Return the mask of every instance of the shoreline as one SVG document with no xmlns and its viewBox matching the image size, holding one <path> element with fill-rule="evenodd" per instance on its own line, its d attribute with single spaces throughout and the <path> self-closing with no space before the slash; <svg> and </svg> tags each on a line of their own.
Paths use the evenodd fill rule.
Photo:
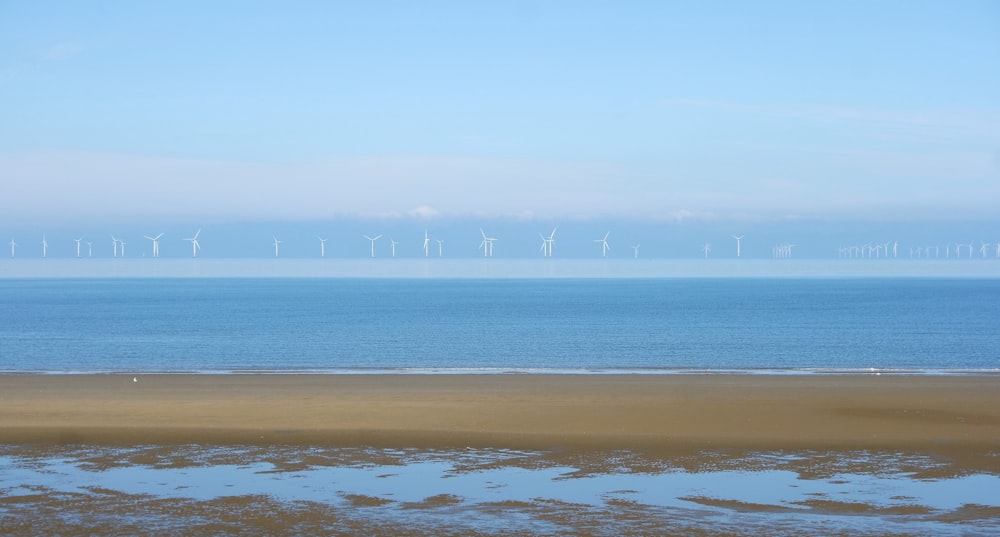
<svg viewBox="0 0 1000 537">
<path fill-rule="evenodd" d="M 837 368 L 819 368 L 813 367 L 791 368 L 717 369 L 691 367 L 661 368 L 540 368 L 534 367 L 526 368 L 512 367 L 508 368 L 416 367 L 388 367 L 390 368 L 277 369 L 216 369 L 194 370 L 100 370 L 88 371 L 66 370 L 0 370 L 0 377 L 9 376 L 185 376 L 387 376 L 506 376 L 529 375 L 568 376 L 745 376 L 780 377 L 841 376 L 848 377 L 877 376 L 916 377 L 1000 377 L 1000 368 Z"/>
<path fill-rule="evenodd" d="M 896 449 L 988 455 L 1000 449 L 1000 376 L 748 375 L 649 375 L 449 374 L 445 375 L 177 374 L 127 375 L 13 375 L 0 375 L 0 443 L 179 444 L 183 443 L 443 447 L 484 446 L 518 448 L 683 450 L 688 449 Z M 976 464 L 999 464 L 988 457 Z"/>
</svg>

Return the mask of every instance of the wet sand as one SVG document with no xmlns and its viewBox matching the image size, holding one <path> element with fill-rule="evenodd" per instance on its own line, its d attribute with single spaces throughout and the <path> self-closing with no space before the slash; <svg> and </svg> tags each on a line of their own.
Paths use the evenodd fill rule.
<svg viewBox="0 0 1000 537">
<path fill-rule="evenodd" d="M 95 444 L 178 443 L 326 445 L 332 446 L 491 447 L 538 449 L 638 449 L 704 447 L 743 449 L 888 449 L 988 453 L 1000 449 L 1000 376 L 809 375 L 805 376 L 693 375 L 141 375 L 135 383 L 131 375 L 0 375 L 0 443 L 84 443 Z"/>
<path fill-rule="evenodd" d="M 133 382 L 131 375 L 0 375 L 0 452 L 10 479 L 0 491 L 0 533 L 7 535 L 176 534 L 181 527 L 184 534 L 472 535 L 531 534 L 605 536 L 623 534 L 751 535 L 852 534 L 991 534 L 996 530 L 1000 507 L 973 494 L 955 506 L 938 506 L 906 488 L 907 482 L 955 487 L 967 476 L 1000 475 L 1000 376 L 507 375 L 146 375 Z M 556 468 L 562 473 L 551 482 L 593 487 L 594 477 L 607 476 L 610 484 L 595 503 L 567 502 L 503 480 Z M 443 475 L 427 477 L 418 502 L 398 497 L 414 487 L 389 483 L 426 459 L 448 462 Z M 323 477 L 304 487 L 307 476 L 345 468 L 372 469 L 370 482 Z M 461 475 L 484 476 L 482 498 L 448 489 Z M 694 492 L 663 500 L 663 488 L 679 479 L 680 469 L 698 484 Z M 867 491 L 880 476 L 901 491 L 888 500 L 869 492 L 844 495 L 844 490 Z M 195 498 L 203 474 L 224 480 L 223 492 L 207 498 Z M 166 495 L 120 490 L 123 483 L 169 484 Z M 281 501 L 282 490 L 333 495 L 316 501 Z M 103 473 L 122 467 L 142 478 L 106 478 Z M 741 486 L 715 483 L 719 472 L 731 472 Z M 638 502 L 645 484 L 663 504 Z M 247 491 L 225 488 L 248 477 L 257 480 Z M 778 485 L 770 478 L 792 472 L 798 479 Z M 497 489 L 514 498 L 489 501 Z"/>
</svg>

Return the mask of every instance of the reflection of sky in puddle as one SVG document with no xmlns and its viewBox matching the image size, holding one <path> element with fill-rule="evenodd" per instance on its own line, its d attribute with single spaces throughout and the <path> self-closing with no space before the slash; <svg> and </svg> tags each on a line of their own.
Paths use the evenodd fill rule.
<svg viewBox="0 0 1000 537">
<path fill-rule="evenodd" d="M 367 506 L 384 513 L 441 496 L 454 499 L 447 504 L 473 507 L 506 502 L 551 502 L 605 508 L 616 502 L 648 508 L 694 510 L 725 517 L 741 510 L 744 517 L 824 517 L 828 519 L 856 517 L 849 525 L 857 525 L 857 512 L 833 512 L 815 508 L 808 502 L 836 502 L 869 506 L 870 523 L 881 509 L 920 506 L 924 513 L 952 511 L 967 505 L 1000 506 L 1000 475 L 979 474 L 942 479 L 914 479 L 902 472 L 870 474 L 838 473 L 811 480 L 775 464 L 773 469 L 694 472 L 669 468 L 661 472 L 579 473 L 578 467 L 540 464 L 525 468 L 514 464 L 456 465 L 457 459 L 480 462 L 514 458 L 499 452 L 482 451 L 399 457 L 398 463 L 326 463 L 285 469 L 279 465 L 252 459 L 241 464 L 205 462 L 180 467 L 117 463 L 98 469 L 86 459 L 93 453 L 77 452 L 67 457 L 35 458 L 0 454 L 0 498 L 54 492 L 87 494 L 99 489 L 130 495 L 203 501 L 224 497 L 265 495 L 279 502 L 312 502 L 348 508 L 357 497 L 385 500 Z M 531 458 L 531 453 L 518 453 L 518 457 Z"/>
</svg>

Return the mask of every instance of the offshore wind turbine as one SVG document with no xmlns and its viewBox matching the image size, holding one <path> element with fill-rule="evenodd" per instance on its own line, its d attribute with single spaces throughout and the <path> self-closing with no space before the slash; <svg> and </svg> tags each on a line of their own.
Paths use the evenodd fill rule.
<svg viewBox="0 0 1000 537">
<path fill-rule="evenodd" d="M 398 242 L 391 238 L 390 237 L 391 247 L 391 256 L 394 257 L 396 256 L 396 247 L 398 243 Z"/>
<path fill-rule="evenodd" d="M 93 242 L 91 241 L 87 241 L 88 247 L 88 257 L 92 257 L 93 250 L 92 249 Z"/>
<path fill-rule="evenodd" d="M 439 257 L 443 257 L 443 242 L 445 242 L 441 239 L 437 239 L 436 241 L 438 242 L 439 248 Z"/>
<path fill-rule="evenodd" d="M 711 244 L 709 243 L 705 243 L 702 248 L 702 250 L 706 259 L 709 257 L 709 254 L 711 250 Z"/>
<path fill-rule="evenodd" d="M 634 251 L 634 257 L 637 258 L 638 258 L 640 245 L 638 244 L 634 245 L 632 247 Z"/>
<path fill-rule="evenodd" d="M 317 236 L 316 238 L 320 241 L 321 249 L 321 257 L 325 257 L 325 243 L 328 239 Z"/>
<path fill-rule="evenodd" d="M 118 257 L 118 240 L 114 235 L 110 235 L 113 241 L 113 257 Z"/>
<path fill-rule="evenodd" d="M 741 241 L 743 237 L 742 235 L 736 236 L 734 234 L 733 238 L 737 241 L 737 257 L 741 257 Z"/>
<path fill-rule="evenodd" d="M 42 244 L 42 256 L 43 258 L 47 257 L 47 249 L 48 245 L 44 234 L 43 237 L 41 244 Z"/>
<path fill-rule="evenodd" d="M 76 242 L 76 256 L 77 258 L 81 257 L 81 242 L 84 238 L 82 237 L 78 239 L 73 240 Z"/>
<path fill-rule="evenodd" d="M 272 236 L 273 238 L 273 242 L 275 250 L 275 257 L 279 257 L 279 246 L 283 241 L 277 240 L 276 236 Z"/>
<path fill-rule="evenodd" d="M 542 239 L 542 247 L 543 257 L 553 257 L 554 236 L 556 232 L 557 228 L 554 227 L 552 231 L 548 237 L 540 234 Z"/>
<path fill-rule="evenodd" d="M 480 245 L 484 252 L 484 257 L 493 257 L 493 244 L 496 238 L 488 237 L 485 232 L 481 227 L 480 229 L 483 240 Z"/>
<path fill-rule="evenodd" d="M 609 230 L 602 239 L 595 239 L 594 242 L 598 242 L 602 244 L 602 257 L 606 257 L 607 251 L 611 248 L 607 240 L 610 234 Z"/>
<path fill-rule="evenodd" d="M 198 250 L 200 249 L 200 245 L 197 239 L 200 234 L 201 229 L 199 228 L 196 232 L 192 238 L 187 238 L 182 240 L 191 241 L 192 245 L 193 253 L 192 257 L 197 257 Z"/>
<path fill-rule="evenodd" d="M 9 244 L 10 244 L 11 248 L 11 258 L 15 258 L 15 248 L 17 244 L 13 238 L 12 238 Z"/>
<path fill-rule="evenodd" d="M 428 232 L 425 228 L 425 234 L 423 244 L 423 248 L 425 253 L 425 257 L 429 257 L 429 244 L 430 240 L 428 234 Z"/>
<path fill-rule="evenodd" d="M 122 240 L 117 241 L 119 242 L 121 249 L 121 257 L 125 258 L 125 249 L 126 241 Z"/>
<path fill-rule="evenodd" d="M 161 233 L 155 237 L 145 236 L 143 237 L 152 241 L 152 256 L 155 258 L 159 257 L 159 240 L 165 233 Z"/>
<path fill-rule="evenodd" d="M 371 257 L 375 258 L 375 252 L 374 247 L 375 241 L 382 237 L 382 235 L 381 234 L 374 237 L 370 237 L 366 235 L 363 235 L 364 237 L 370 241 L 371 241 Z"/>
</svg>

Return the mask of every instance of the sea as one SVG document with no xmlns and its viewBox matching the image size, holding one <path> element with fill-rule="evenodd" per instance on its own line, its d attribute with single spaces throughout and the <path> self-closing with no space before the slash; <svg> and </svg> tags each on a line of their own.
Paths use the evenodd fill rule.
<svg viewBox="0 0 1000 537">
<path fill-rule="evenodd" d="M 702 374 L 791 375 L 1000 375 L 1000 277 L 836 277 L 509 277 L 136 277 L 0 277 L 0 374 L 110 374 L 193 373 L 219 376 L 236 373 L 397 374 Z M 414 447 L 247 445 L 0 445 L 0 534 L 13 535 L 644 535 L 995 535 L 1000 533 L 1000 465 L 987 462 L 972 469 L 941 453 L 864 450 L 770 450 L 738 452 L 709 448 L 690 457 L 622 450 L 603 452 L 528 451 L 478 447 L 455 450 Z M 997 449 L 977 456 L 1000 461 L 1000 438 Z"/>
<path fill-rule="evenodd" d="M 734 372 L 752 374 L 808 374 L 828 372 L 905 372 L 917 374 L 991 374 L 1000 372 L 1000 278 L 614 278 L 548 279 L 244 278 L 43 278 L 0 280 L 0 373 L 303 373 L 642 373 Z"/>
</svg>

